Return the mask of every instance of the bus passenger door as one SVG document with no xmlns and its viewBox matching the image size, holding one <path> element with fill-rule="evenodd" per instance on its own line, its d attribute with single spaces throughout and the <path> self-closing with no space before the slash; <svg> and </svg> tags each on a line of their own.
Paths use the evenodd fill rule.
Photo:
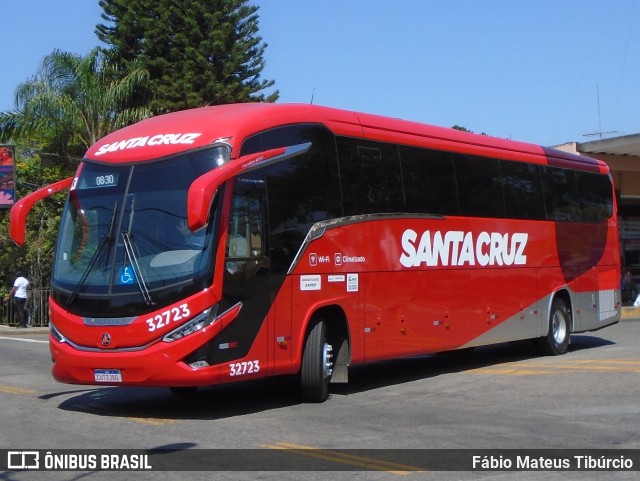
<svg viewBox="0 0 640 481">
<path fill-rule="evenodd" d="M 220 363 L 245 358 L 250 352 L 252 357 L 246 361 L 259 361 L 260 370 L 267 369 L 272 363 L 268 341 L 269 334 L 268 317 L 272 302 L 270 294 L 270 261 L 267 253 L 266 218 L 266 190 L 263 182 L 257 177 L 236 178 L 233 192 L 228 227 L 222 295 L 222 311 L 242 302 L 242 307 L 237 318 L 227 326 L 224 327 L 215 344 L 225 346 L 225 352 L 220 351 L 215 360 Z"/>
</svg>

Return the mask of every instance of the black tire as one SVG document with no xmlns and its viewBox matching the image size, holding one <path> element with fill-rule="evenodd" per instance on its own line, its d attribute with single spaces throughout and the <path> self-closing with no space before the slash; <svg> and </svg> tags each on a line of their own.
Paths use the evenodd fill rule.
<svg viewBox="0 0 640 481">
<path fill-rule="evenodd" d="M 306 339 L 303 353 L 300 379 L 302 399 L 306 402 L 320 403 L 325 401 L 329 395 L 329 384 L 333 370 L 333 364 L 332 347 L 328 342 L 327 333 L 327 329 L 324 321 L 318 319 L 312 327 Z"/>
<path fill-rule="evenodd" d="M 546 355 L 561 355 L 567 353 L 570 342 L 571 314 L 565 302 L 559 298 L 555 298 L 552 303 L 549 319 L 549 333 L 544 337 L 539 338 L 538 342 L 538 346 L 542 353 Z"/>
</svg>

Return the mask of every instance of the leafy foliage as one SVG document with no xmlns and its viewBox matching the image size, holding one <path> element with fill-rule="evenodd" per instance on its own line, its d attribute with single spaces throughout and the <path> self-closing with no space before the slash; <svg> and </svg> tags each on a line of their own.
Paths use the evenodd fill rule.
<svg viewBox="0 0 640 481">
<path fill-rule="evenodd" d="M 9 237 L 9 210 L 5 209 L 0 210 L 0 294 L 6 294 L 12 285 L 15 271 L 20 270 L 26 274 L 34 288 L 40 288 L 47 287 L 51 273 L 54 246 L 64 198 L 64 194 L 59 194 L 35 206 L 28 218 L 25 248 L 17 247 Z M 17 195 L 21 197 L 29 193 L 28 188 L 51 183 L 71 175 L 72 169 L 67 166 L 43 162 L 41 157 L 33 153 L 32 149 L 18 148 L 16 168 L 24 182 L 19 182 Z"/>
<path fill-rule="evenodd" d="M 117 81 L 112 81 L 114 69 L 100 50 L 95 49 L 85 57 L 59 51 L 55 51 L 44 58 L 40 73 L 17 88 L 16 99 L 16 111 L 0 113 L 0 140 L 15 142 L 18 152 L 15 168 L 19 179 L 17 197 L 21 197 L 33 190 L 71 175 L 85 150 L 98 139 L 114 130 L 151 115 L 147 108 L 128 108 L 124 105 L 147 76 L 144 70 L 138 68 Z M 16 268 L 28 273 L 33 287 L 46 286 L 50 277 L 55 239 L 62 208 L 62 196 L 57 196 L 35 206 L 28 218 L 25 248 L 17 248 L 8 237 L 8 210 L 0 211 L 0 274 L 4 279 L 3 286 L 10 285 Z"/>
<path fill-rule="evenodd" d="M 0 140 L 5 141 L 9 139 L 19 142 L 38 142 L 49 153 L 68 159 L 77 159 L 97 140 L 112 131 L 149 116 L 151 111 L 143 107 L 128 108 L 127 104 L 137 88 L 146 82 L 149 74 L 142 69 L 134 69 L 114 82 L 115 69 L 97 47 L 85 57 L 55 50 L 44 58 L 40 73 L 18 87 L 16 95 L 16 111 L 0 113 Z"/>
<path fill-rule="evenodd" d="M 258 7 L 247 5 L 247 0 L 208 0 L 202 3 L 190 0 L 99 0 L 104 11 L 103 18 L 109 23 L 96 26 L 98 38 L 110 47 L 107 53 L 113 62 L 122 66 L 123 73 L 137 66 L 146 69 L 150 74 L 150 80 L 146 88 L 139 92 L 138 101 L 149 101 L 153 113 L 161 113 L 208 105 L 254 101 L 276 101 L 279 95 L 277 91 L 267 95 L 263 93 L 274 85 L 274 81 L 264 80 L 260 76 L 265 64 L 263 57 L 266 45 L 258 34 Z"/>
<path fill-rule="evenodd" d="M 222 103 L 277 100 L 279 92 L 265 93 L 275 82 L 260 78 L 265 64 L 263 57 L 266 45 L 258 35 L 257 7 L 248 5 L 246 0 L 209 0 L 202 2 L 187 0 L 100 0 L 105 24 L 97 25 L 96 34 L 109 48 L 96 48 L 84 57 L 56 50 L 44 58 L 40 71 L 17 88 L 14 111 L 0 112 L 0 142 L 13 143 L 17 147 L 18 199 L 35 189 L 71 175 L 87 148 L 110 132 L 156 113 Z M 0 293 L 12 284 L 14 272 L 19 269 L 27 273 L 34 287 L 46 287 L 50 278 L 55 239 L 64 197 L 59 194 L 34 207 L 28 218 L 25 248 L 17 248 L 8 237 L 9 210 L 0 210 Z"/>
</svg>

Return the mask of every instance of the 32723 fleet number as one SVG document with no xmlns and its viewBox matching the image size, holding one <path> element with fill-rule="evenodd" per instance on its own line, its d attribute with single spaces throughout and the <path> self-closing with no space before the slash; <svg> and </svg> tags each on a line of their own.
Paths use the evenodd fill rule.
<svg viewBox="0 0 640 481">
<path fill-rule="evenodd" d="M 177 322 L 189 317 L 191 313 L 187 303 L 185 303 L 167 310 L 156 315 L 152 318 L 147 319 L 146 322 L 148 325 L 148 331 L 153 332 L 167 326 L 172 322 Z"/>
<path fill-rule="evenodd" d="M 254 360 L 252 361 L 248 361 L 230 364 L 230 371 L 229 375 L 232 377 L 235 376 L 241 376 L 241 375 L 258 373 L 260 371 L 260 367 L 259 360 Z"/>
</svg>

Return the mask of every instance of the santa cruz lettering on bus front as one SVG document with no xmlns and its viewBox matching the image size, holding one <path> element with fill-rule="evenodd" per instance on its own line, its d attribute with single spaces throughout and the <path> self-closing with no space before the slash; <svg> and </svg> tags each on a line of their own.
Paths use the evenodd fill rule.
<svg viewBox="0 0 640 481">
<path fill-rule="evenodd" d="M 168 133 L 149 136 L 137 137 L 114 142 L 110 144 L 104 144 L 98 148 L 94 155 L 98 156 L 106 153 L 141 147 L 163 145 L 193 144 L 197 138 L 201 136 L 201 133 Z"/>
<path fill-rule="evenodd" d="M 434 266 L 501 266 L 526 265 L 527 257 L 525 250 L 528 239 L 528 233 L 512 233 L 482 232 L 476 235 L 472 232 L 456 231 L 425 231 L 420 235 L 412 229 L 406 229 L 403 234 L 401 240 L 402 252 L 399 261 L 405 267 Z"/>
</svg>

